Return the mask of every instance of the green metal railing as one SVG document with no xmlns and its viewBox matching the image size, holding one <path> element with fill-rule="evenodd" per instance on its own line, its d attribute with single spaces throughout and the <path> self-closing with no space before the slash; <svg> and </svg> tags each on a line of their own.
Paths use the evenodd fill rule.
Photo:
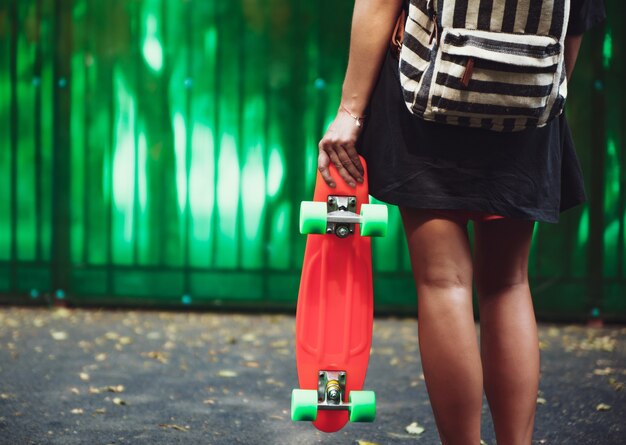
<svg viewBox="0 0 626 445">
<path fill-rule="evenodd" d="M 227 2 L 214 0 L 1 0 L 0 9 L 0 299 L 12 302 L 68 301 L 73 304 L 201 305 L 255 308 L 294 307 L 305 239 L 297 231 L 298 204 L 311 196 L 316 170 L 317 141 L 336 110 L 346 61 L 352 2 L 302 2 L 287 0 Z M 534 238 L 531 268 L 537 311 L 544 316 L 586 318 L 595 307 L 608 318 L 626 318 L 626 306 L 624 142 L 624 6 L 616 0 L 607 0 L 609 21 L 586 37 L 570 90 L 568 113 L 585 173 L 590 204 L 565 214 L 559 226 L 539 225 Z M 413 312 L 415 300 L 406 247 L 397 209 L 391 208 L 390 236 L 373 244 L 378 308 Z"/>
</svg>

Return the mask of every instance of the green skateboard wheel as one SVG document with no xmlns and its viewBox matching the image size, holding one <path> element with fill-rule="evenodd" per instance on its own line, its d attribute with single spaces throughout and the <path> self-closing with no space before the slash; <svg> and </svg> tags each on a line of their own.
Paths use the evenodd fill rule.
<svg viewBox="0 0 626 445">
<path fill-rule="evenodd" d="M 292 391 L 291 408 L 291 415 L 292 421 L 315 421 L 317 417 L 318 394 L 316 390 L 305 390 L 295 389 Z"/>
<path fill-rule="evenodd" d="M 387 232 L 388 218 L 388 210 L 386 205 L 378 204 L 363 204 L 361 207 L 361 236 L 374 236 L 378 237 L 385 236 Z"/>
<path fill-rule="evenodd" d="M 303 234 L 323 234 L 326 232 L 327 222 L 327 204 L 323 202 L 307 201 L 302 201 L 300 209 L 300 232 Z"/>
<path fill-rule="evenodd" d="M 376 402 L 375 393 L 372 391 L 351 391 L 349 396 L 350 400 L 350 422 L 374 422 L 376 415 Z"/>
</svg>

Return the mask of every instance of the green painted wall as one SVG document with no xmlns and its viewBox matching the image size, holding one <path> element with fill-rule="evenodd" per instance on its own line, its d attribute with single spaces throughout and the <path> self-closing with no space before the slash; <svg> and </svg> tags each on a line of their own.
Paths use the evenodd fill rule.
<svg viewBox="0 0 626 445">
<path fill-rule="evenodd" d="M 352 2 L 275 0 L 1 0 L 0 5 L 0 299 L 11 302 L 52 302 L 61 298 L 73 304 L 203 305 L 253 308 L 294 307 L 305 239 L 297 232 L 298 204 L 311 196 L 315 173 L 317 142 L 336 110 L 347 53 Z M 586 36 L 567 106 L 591 199 L 588 205 L 564 214 L 561 225 L 539 225 L 534 238 L 531 268 L 537 311 L 544 317 L 585 318 L 597 307 L 608 318 L 626 318 L 625 224 L 626 220 L 624 124 L 624 5 L 616 0 L 607 0 L 608 23 Z M 392 207 L 390 236 L 374 242 L 378 308 L 414 312 L 415 296 L 398 210 Z"/>
</svg>

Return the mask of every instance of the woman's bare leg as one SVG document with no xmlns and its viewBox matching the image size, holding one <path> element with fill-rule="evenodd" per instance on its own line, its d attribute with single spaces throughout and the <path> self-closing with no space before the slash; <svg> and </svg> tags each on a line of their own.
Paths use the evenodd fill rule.
<svg viewBox="0 0 626 445">
<path fill-rule="evenodd" d="M 492 414 L 498 444 L 511 445 L 531 445 L 539 378 L 539 353 L 537 329 L 528 281 L 528 259 L 534 222 L 515 220 L 497 220 L 475 224 L 475 252 L 474 271 L 479 300 L 481 331 L 481 349 L 485 390 Z"/>
<path fill-rule="evenodd" d="M 418 296 L 418 322 L 420 351 L 426 384 L 439 432 L 443 445 L 457 445 L 480 444 L 480 422 L 482 399 L 482 371 L 472 307 L 472 265 L 470 249 L 465 225 L 446 219 L 437 219 L 419 210 L 401 209 Z"/>
</svg>

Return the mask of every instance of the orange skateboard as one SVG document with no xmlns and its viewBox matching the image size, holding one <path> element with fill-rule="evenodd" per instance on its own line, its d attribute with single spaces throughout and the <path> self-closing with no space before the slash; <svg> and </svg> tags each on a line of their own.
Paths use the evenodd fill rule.
<svg viewBox="0 0 626 445">
<path fill-rule="evenodd" d="M 298 298 L 296 320 L 296 359 L 300 389 L 293 389 L 291 407 L 292 420 L 310 420 L 317 429 L 326 432 L 337 432 L 349 421 L 373 421 L 375 417 L 375 394 L 371 391 L 362 391 L 370 353 L 373 318 L 373 295 L 371 246 L 369 236 L 385 236 L 387 224 L 387 206 L 369 204 L 366 172 L 363 184 L 358 184 L 356 188 L 349 187 L 340 177 L 332 163 L 329 169 L 338 186 L 334 189 L 327 186 L 318 171 L 313 202 L 303 202 L 301 206 L 300 231 L 308 235 Z M 365 169 L 365 161 L 360 159 Z"/>
</svg>

